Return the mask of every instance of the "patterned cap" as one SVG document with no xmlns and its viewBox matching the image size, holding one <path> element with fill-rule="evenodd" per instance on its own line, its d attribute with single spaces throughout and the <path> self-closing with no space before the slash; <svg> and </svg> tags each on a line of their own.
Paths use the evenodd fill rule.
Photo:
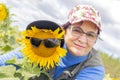
<svg viewBox="0 0 120 80">
<path fill-rule="evenodd" d="M 72 24 L 82 21 L 86 21 L 84 20 L 90 21 L 97 25 L 98 29 L 101 30 L 101 18 L 98 11 L 96 9 L 89 5 L 78 5 L 76 6 L 72 9 L 70 11 L 68 17 L 68 21 Z"/>
</svg>

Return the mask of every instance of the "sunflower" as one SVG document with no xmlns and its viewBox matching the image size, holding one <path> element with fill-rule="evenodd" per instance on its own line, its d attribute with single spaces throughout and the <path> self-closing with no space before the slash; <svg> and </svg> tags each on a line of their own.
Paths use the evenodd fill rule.
<svg viewBox="0 0 120 80">
<path fill-rule="evenodd" d="M 61 39 L 63 37 L 64 33 L 64 31 L 60 33 L 59 34 L 60 29 L 59 28 L 54 31 L 45 29 L 37 29 L 36 27 L 32 27 L 32 29 L 30 30 L 23 31 L 22 33 L 24 37 L 22 40 L 23 47 L 22 52 L 27 58 L 28 56 L 28 58 L 32 64 L 33 63 L 40 65 L 42 67 L 47 68 L 45 69 L 50 69 L 51 66 L 52 68 L 60 62 L 60 58 L 64 56 L 65 56 L 66 52 L 67 51 L 59 46 L 61 45 L 57 46 L 51 48 L 47 48 L 42 42 L 38 47 L 33 47 L 35 46 L 31 45 L 31 43 L 30 39 L 24 38 L 27 37 L 31 38 L 32 37 L 40 39 L 45 39 L 54 38 Z"/>
<path fill-rule="evenodd" d="M 1 3 L 0 4 L 0 22 L 6 18 L 7 16 L 7 10 L 5 5 Z"/>
</svg>

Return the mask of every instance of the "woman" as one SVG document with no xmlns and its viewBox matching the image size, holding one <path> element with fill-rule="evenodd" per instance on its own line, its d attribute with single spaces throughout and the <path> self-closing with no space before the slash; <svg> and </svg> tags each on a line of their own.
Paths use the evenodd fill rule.
<svg viewBox="0 0 120 80">
<path fill-rule="evenodd" d="M 65 31 L 64 39 L 65 43 L 64 48 L 66 48 L 68 52 L 67 51 L 67 55 L 63 58 L 61 58 L 61 60 L 60 65 L 56 67 L 55 71 L 55 75 L 53 76 L 55 80 L 65 79 L 70 80 L 103 80 L 104 74 L 105 73 L 104 68 L 102 64 L 102 62 L 98 52 L 94 49 L 93 48 L 94 45 L 99 37 L 99 36 L 101 29 L 100 15 L 99 14 L 96 10 L 96 9 L 91 6 L 87 5 L 77 5 L 69 12 L 68 19 L 67 23 L 62 26 Z"/>
<path fill-rule="evenodd" d="M 100 15 L 99 14 L 96 10 L 96 9 L 91 6 L 87 5 L 77 5 L 69 12 L 68 19 L 67 23 L 62 26 L 63 30 L 65 30 L 64 41 L 65 41 L 64 45 L 62 40 L 63 49 L 64 47 L 67 51 L 66 56 L 62 58 L 61 59 L 59 65 L 54 68 L 55 69 L 51 69 L 47 72 L 55 79 L 53 80 L 103 80 L 103 79 L 105 72 L 101 59 L 98 52 L 94 49 L 93 48 L 94 45 L 99 37 L 99 36 L 101 29 Z"/>
</svg>

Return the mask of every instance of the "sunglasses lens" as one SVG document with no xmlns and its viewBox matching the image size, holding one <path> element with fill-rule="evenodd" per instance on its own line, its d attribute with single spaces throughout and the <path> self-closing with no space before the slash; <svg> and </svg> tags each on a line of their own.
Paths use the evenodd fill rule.
<svg viewBox="0 0 120 80">
<path fill-rule="evenodd" d="M 60 45 L 60 41 L 57 39 L 47 39 L 45 40 L 44 41 L 44 45 L 48 48 L 52 48 L 57 46 Z"/>
<path fill-rule="evenodd" d="M 45 47 L 50 48 L 56 47 L 56 46 L 60 45 L 60 40 L 56 39 L 50 39 L 52 38 L 48 39 L 41 40 L 37 38 L 31 38 L 30 41 L 32 45 L 32 46 L 37 47 L 39 47 L 40 43 L 41 45 L 42 40 L 43 42 L 45 46 Z"/>
<path fill-rule="evenodd" d="M 33 46 L 38 47 L 40 44 L 42 40 L 35 38 L 31 38 L 30 41 Z"/>
</svg>

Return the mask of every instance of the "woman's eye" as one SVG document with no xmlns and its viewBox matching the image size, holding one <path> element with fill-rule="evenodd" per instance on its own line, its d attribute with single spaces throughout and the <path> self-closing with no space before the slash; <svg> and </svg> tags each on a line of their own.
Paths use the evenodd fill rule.
<svg viewBox="0 0 120 80">
<path fill-rule="evenodd" d="M 73 31 L 80 33 L 84 32 L 83 31 L 79 29 L 73 29 Z"/>
<path fill-rule="evenodd" d="M 94 37 L 94 35 L 92 34 L 87 34 L 87 36 Z"/>
<path fill-rule="evenodd" d="M 96 37 L 96 34 L 94 33 L 87 33 L 87 36 L 92 37 Z"/>
</svg>

